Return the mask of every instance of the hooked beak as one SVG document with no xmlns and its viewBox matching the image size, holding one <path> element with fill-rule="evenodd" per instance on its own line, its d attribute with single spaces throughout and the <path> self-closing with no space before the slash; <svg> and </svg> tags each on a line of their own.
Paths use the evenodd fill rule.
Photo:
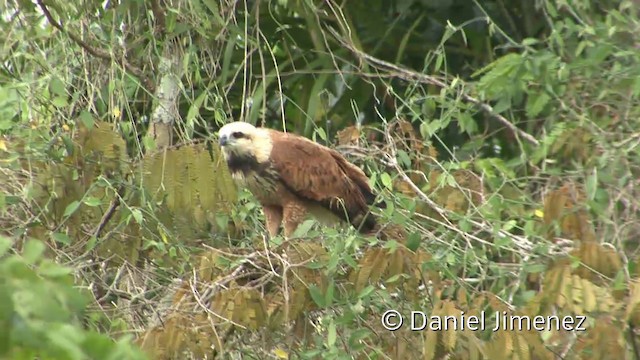
<svg viewBox="0 0 640 360">
<path fill-rule="evenodd" d="M 224 146 L 228 144 L 228 137 L 225 135 L 221 135 L 219 138 L 219 142 L 220 146 Z"/>
</svg>

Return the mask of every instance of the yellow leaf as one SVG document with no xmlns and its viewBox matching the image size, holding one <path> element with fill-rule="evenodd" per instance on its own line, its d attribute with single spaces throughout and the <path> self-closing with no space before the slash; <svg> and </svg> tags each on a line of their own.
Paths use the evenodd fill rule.
<svg viewBox="0 0 640 360">
<path fill-rule="evenodd" d="M 436 354 L 436 348 L 438 341 L 438 332 L 427 329 L 425 337 L 423 343 L 423 359 L 428 360 L 434 359 Z"/>
<path fill-rule="evenodd" d="M 114 108 L 112 112 L 113 116 L 117 118 L 118 116 L 119 118 L 121 114 L 121 110 L 120 109 L 116 107 L 117 108 Z"/>
<path fill-rule="evenodd" d="M 534 215 L 539 218 L 544 218 L 544 214 L 543 210 L 537 209 L 534 211 Z"/>
<path fill-rule="evenodd" d="M 288 359 L 288 354 L 285 350 L 278 348 L 277 348 L 273 351 L 276 356 L 281 359 Z"/>
<path fill-rule="evenodd" d="M 67 132 L 70 131 L 70 127 L 66 124 L 63 124 L 62 127 L 63 130 Z"/>
<path fill-rule="evenodd" d="M 0 139 L 0 150 L 7 151 L 8 151 L 8 149 L 6 145 L 6 142 L 4 140 Z"/>
<path fill-rule="evenodd" d="M 457 331 L 444 331 L 442 335 L 442 341 L 447 351 L 453 351 L 456 343 L 457 337 Z M 455 314 L 459 312 L 454 303 L 446 299 L 443 304 L 442 313 L 445 316 L 455 316 Z"/>
</svg>

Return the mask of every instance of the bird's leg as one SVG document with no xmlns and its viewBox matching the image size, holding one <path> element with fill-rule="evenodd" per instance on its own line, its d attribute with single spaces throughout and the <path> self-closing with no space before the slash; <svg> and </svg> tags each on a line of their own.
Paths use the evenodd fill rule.
<svg viewBox="0 0 640 360">
<path fill-rule="evenodd" d="M 263 213 L 264 211 L 266 225 L 270 241 L 277 236 L 279 231 L 279 228 L 283 218 L 283 211 L 282 207 L 276 206 L 263 206 Z"/>
<path fill-rule="evenodd" d="M 291 238 L 297 228 L 304 220 L 307 213 L 306 207 L 302 204 L 292 202 L 283 207 L 283 219 L 284 235 L 287 240 Z"/>
</svg>

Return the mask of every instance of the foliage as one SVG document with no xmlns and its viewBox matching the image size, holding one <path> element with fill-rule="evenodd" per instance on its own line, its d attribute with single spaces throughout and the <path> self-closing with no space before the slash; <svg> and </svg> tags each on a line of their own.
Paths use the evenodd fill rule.
<svg viewBox="0 0 640 360">
<path fill-rule="evenodd" d="M 88 300 L 87 294 L 74 288 L 73 268 L 61 265 L 50 259 L 43 257 L 45 246 L 41 240 L 31 239 L 24 243 L 21 255 L 7 253 L 14 244 L 11 238 L 0 237 L 0 330 L 0 357 L 15 359 L 87 359 L 146 359 L 145 354 L 132 345 L 130 336 L 125 336 L 115 342 L 106 335 L 93 331 L 83 329 L 81 322 Z"/>
<path fill-rule="evenodd" d="M 4 248 L 16 254 L 0 259 L 5 313 L 35 314 L 25 331 L 42 342 L 22 343 L 17 335 L 4 340 L 4 350 L 60 358 L 96 349 L 98 358 L 130 351 L 126 338 L 114 344 L 104 337 L 136 332 L 135 343 L 153 358 L 523 358 L 637 358 L 640 293 L 638 259 L 640 154 L 639 143 L 640 49 L 635 38 L 640 22 L 634 1 L 425 1 L 421 0 L 321 1 L 170 1 L 138 2 L 5 2 L 0 33 L 6 41 L 0 52 L 0 229 L 15 241 Z M 335 148 L 364 169 L 388 206 L 377 213 L 383 220 L 385 241 L 306 221 L 295 239 L 265 239 L 261 212 L 251 195 L 233 186 L 215 143 L 215 129 L 233 119 L 293 131 Z M 395 332 L 382 328 L 381 316 L 391 308 L 407 316 L 417 309 L 433 316 L 487 315 L 484 331 L 410 331 L 407 324 Z M 513 317 L 586 316 L 585 330 L 493 331 L 495 312 Z M 93 297 L 83 313 L 84 298 L 71 291 L 69 272 L 74 271 L 76 286 Z M 22 293 L 29 301 L 5 296 Z"/>
</svg>

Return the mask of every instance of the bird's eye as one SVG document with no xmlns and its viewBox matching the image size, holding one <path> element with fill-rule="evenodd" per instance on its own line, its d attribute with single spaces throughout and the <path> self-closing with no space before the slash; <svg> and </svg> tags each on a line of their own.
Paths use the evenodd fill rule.
<svg viewBox="0 0 640 360">
<path fill-rule="evenodd" d="M 233 138 L 239 139 L 244 137 L 244 134 L 241 132 L 233 132 L 232 135 Z"/>
</svg>

